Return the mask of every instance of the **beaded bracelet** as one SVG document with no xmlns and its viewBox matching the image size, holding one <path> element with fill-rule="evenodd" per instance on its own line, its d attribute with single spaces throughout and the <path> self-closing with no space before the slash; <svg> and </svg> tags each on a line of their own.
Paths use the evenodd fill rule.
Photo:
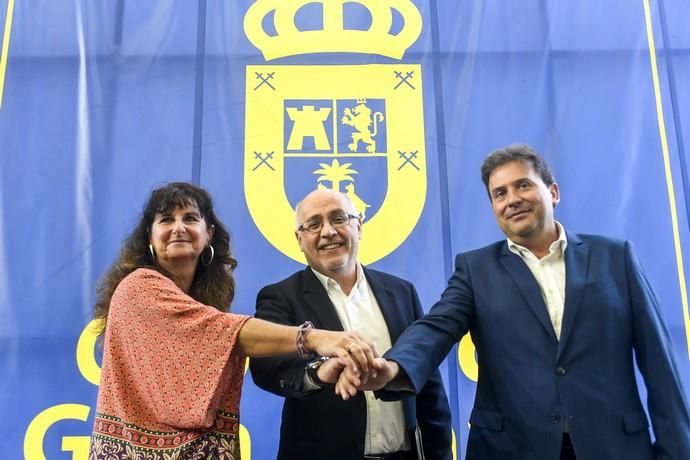
<svg viewBox="0 0 690 460">
<path fill-rule="evenodd" d="M 314 355 L 307 349 L 306 342 L 307 336 L 311 331 L 314 327 L 313 323 L 309 321 L 306 321 L 298 327 L 296 338 L 296 344 L 297 352 L 298 356 L 302 359 L 309 359 Z"/>
</svg>

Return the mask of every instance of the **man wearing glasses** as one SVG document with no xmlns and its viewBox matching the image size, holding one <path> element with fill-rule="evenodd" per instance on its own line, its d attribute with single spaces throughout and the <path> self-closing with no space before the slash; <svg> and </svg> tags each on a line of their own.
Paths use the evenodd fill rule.
<svg viewBox="0 0 690 460">
<path fill-rule="evenodd" d="M 315 459 L 356 460 L 369 459 L 410 460 L 422 458 L 429 460 L 452 458 L 451 447 L 450 411 L 439 372 L 435 371 L 418 396 L 394 402 L 381 402 L 370 392 L 361 392 L 345 402 L 335 394 L 332 382 L 336 382 L 342 365 L 319 358 L 307 362 L 295 357 L 279 358 L 253 359 L 250 364 L 253 379 L 259 387 L 286 398 L 284 403 L 278 459 Z M 264 287 L 257 296 L 256 317 L 287 325 L 299 325 L 310 320 L 316 328 L 357 331 L 374 343 L 379 353 L 384 353 L 410 323 L 423 315 L 415 288 L 408 282 L 390 275 L 363 267 L 356 260 L 363 222 L 352 202 L 346 195 L 326 189 L 310 192 L 297 206 L 295 235 L 309 266 L 278 283 Z"/>
</svg>

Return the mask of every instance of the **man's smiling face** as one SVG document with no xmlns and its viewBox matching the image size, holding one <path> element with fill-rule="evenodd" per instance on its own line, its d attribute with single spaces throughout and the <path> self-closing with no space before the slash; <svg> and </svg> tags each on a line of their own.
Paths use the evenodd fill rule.
<svg viewBox="0 0 690 460">
<path fill-rule="evenodd" d="M 315 233 L 308 233 L 298 230 L 296 234 L 300 247 L 306 258 L 309 265 L 320 273 L 334 279 L 344 275 L 348 276 L 356 272 L 356 260 L 361 232 L 361 222 L 357 219 L 349 219 L 347 225 L 339 228 L 334 228 L 329 221 L 332 216 L 339 214 L 356 215 L 356 211 L 344 195 L 328 190 L 318 190 L 309 194 L 302 202 L 299 207 L 297 218 L 299 225 L 315 220 L 323 222 L 321 230 Z"/>
<path fill-rule="evenodd" d="M 553 209 L 560 199 L 558 187 L 556 183 L 547 186 L 541 178 L 530 165 L 521 161 L 512 161 L 496 168 L 490 175 L 488 186 L 493 211 L 499 226 L 507 237 L 516 243 L 531 249 L 534 243 L 545 239 L 544 233 L 554 229 L 554 222 Z"/>
</svg>

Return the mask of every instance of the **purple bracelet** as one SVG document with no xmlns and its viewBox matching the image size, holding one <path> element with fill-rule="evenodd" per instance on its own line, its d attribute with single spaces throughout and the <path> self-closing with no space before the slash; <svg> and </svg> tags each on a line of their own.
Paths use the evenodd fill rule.
<svg viewBox="0 0 690 460">
<path fill-rule="evenodd" d="M 296 344 L 297 352 L 298 356 L 302 359 L 309 359 L 314 355 L 307 349 L 306 342 L 307 336 L 311 331 L 314 327 L 313 323 L 309 321 L 306 321 L 298 327 L 296 339 Z"/>
</svg>

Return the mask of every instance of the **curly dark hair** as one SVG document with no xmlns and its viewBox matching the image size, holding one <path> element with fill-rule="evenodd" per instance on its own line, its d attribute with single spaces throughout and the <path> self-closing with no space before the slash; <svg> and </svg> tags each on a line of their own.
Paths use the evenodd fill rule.
<svg viewBox="0 0 690 460">
<path fill-rule="evenodd" d="M 198 264 L 189 295 L 197 301 L 214 307 L 221 311 L 228 311 L 236 290 L 233 275 L 237 262 L 232 256 L 230 248 L 230 234 L 214 213 L 212 199 L 207 191 L 192 184 L 181 182 L 173 182 L 153 190 L 144 208 L 138 224 L 126 239 L 117 259 L 99 282 L 97 289 L 97 299 L 94 309 L 94 318 L 102 320 L 102 327 L 98 332 L 101 336 L 105 330 L 108 313 L 112 296 L 120 281 L 138 268 L 147 268 L 158 271 L 175 281 L 175 276 L 158 265 L 149 251 L 149 236 L 156 213 L 168 213 L 179 207 L 190 205 L 196 206 L 209 229 L 212 225 L 215 229 L 210 243 L 216 251 L 210 265 Z"/>
<path fill-rule="evenodd" d="M 518 161 L 531 166 L 547 186 L 552 185 L 555 181 L 554 177 L 548 165 L 545 161 L 533 148 L 528 145 L 522 144 L 514 144 L 494 151 L 489 154 L 481 165 L 481 174 L 482 180 L 489 194 L 489 179 L 492 172 L 497 168 L 511 162 Z"/>
</svg>

